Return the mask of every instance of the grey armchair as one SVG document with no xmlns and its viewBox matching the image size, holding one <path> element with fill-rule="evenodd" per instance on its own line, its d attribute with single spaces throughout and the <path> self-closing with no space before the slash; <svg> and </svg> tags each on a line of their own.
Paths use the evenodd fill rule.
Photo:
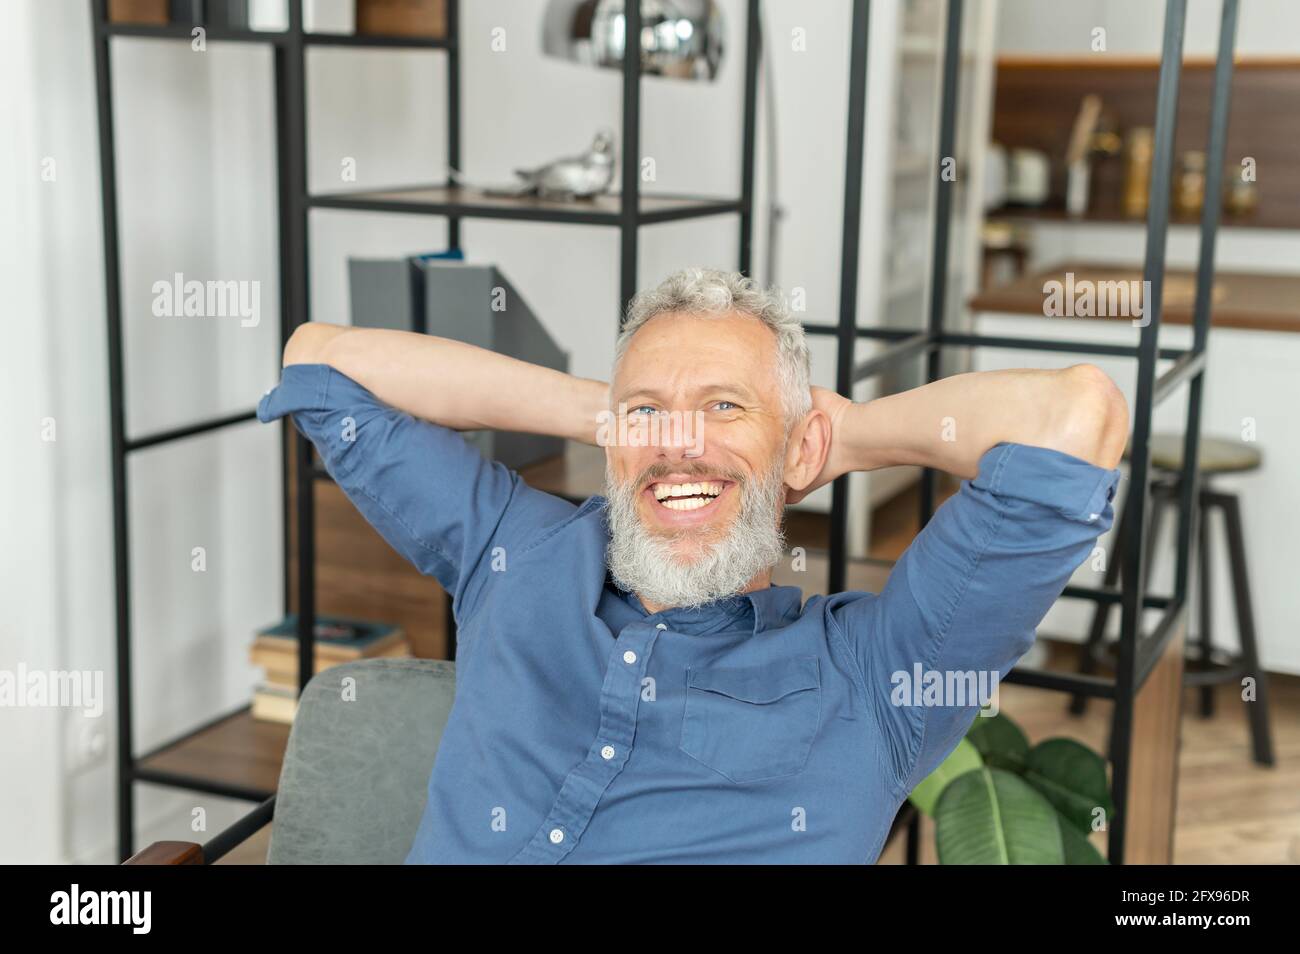
<svg viewBox="0 0 1300 954">
<path fill-rule="evenodd" d="M 202 845 L 184 842 L 157 842 L 132 857 L 127 864 L 206 864 L 273 819 L 268 864 L 401 864 L 410 848 L 425 805 L 429 775 L 454 696 L 455 663 L 427 659 L 382 658 L 339 665 L 317 674 L 304 689 L 286 751 L 275 798 L 244 820 Z"/>
</svg>

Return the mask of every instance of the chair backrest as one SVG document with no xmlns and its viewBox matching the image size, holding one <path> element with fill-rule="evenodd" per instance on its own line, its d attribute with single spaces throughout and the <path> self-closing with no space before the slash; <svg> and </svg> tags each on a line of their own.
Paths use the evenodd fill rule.
<svg viewBox="0 0 1300 954">
<path fill-rule="evenodd" d="M 267 861 L 271 864 L 402 864 L 412 843 L 425 806 L 428 779 L 455 692 L 455 663 L 424 659 L 382 658 L 343 664 L 316 674 L 301 696 L 280 776 Z"/>
</svg>

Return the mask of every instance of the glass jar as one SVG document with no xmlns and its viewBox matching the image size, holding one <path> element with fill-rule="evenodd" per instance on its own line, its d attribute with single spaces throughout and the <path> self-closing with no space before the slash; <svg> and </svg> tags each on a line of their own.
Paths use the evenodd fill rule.
<svg viewBox="0 0 1300 954">
<path fill-rule="evenodd" d="M 1122 204 L 1124 214 L 1131 217 L 1142 217 L 1147 211 L 1153 153 L 1153 128 L 1144 126 L 1131 128 L 1126 136 L 1124 189 Z"/>
<path fill-rule="evenodd" d="M 1189 150 L 1182 155 L 1174 190 L 1174 204 L 1176 212 L 1183 217 L 1194 217 L 1201 212 L 1205 198 L 1205 182 L 1206 156 L 1204 152 L 1199 150 Z"/>
</svg>

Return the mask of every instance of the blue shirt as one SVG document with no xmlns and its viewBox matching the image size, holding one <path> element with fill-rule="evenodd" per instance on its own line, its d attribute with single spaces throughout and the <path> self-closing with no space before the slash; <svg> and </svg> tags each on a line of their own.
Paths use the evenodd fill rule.
<svg viewBox="0 0 1300 954">
<path fill-rule="evenodd" d="M 458 433 L 391 408 L 346 376 L 324 365 L 294 365 L 258 405 L 260 421 L 289 414 L 318 449 L 330 474 L 371 524 L 407 559 L 454 594 L 459 637 L 456 696 L 428 784 L 428 800 L 407 863 L 868 863 L 876 860 L 901 801 L 954 748 L 979 711 L 974 696 L 928 696 L 901 685 L 982 672 L 1003 676 L 1032 645 L 1036 626 L 1112 519 L 1111 504 L 1119 474 L 1054 450 L 1001 443 L 983 455 L 978 474 L 941 507 L 898 562 L 881 594 L 848 592 L 802 600 L 799 588 L 775 586 L 694 609 L 651 613 L 607 576 L 605 499 L 595 495 L 579 506 L 529 487 L 515 472 L 478 454 Z"/>
</svg>

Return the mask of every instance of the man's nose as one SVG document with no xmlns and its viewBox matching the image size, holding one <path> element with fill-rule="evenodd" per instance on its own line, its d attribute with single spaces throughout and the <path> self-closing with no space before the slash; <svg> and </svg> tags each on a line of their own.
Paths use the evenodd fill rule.
<svg viewBox="0 0 1300 954">
<path fill-rule="evenodd" d="M 689 411 L 669 416 L 667 422 L 668 426 L 661 427 L 659 437 L 659 448 L 660 456 L 670 462 L 700 458 L 705 451 L 702 415 L 693 415 Z"/>
</svg>

